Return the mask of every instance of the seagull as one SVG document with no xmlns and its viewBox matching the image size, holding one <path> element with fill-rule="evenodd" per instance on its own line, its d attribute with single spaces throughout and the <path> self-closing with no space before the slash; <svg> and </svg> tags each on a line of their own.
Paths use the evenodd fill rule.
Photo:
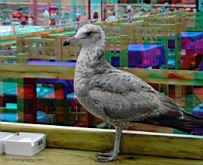
<svg viewBox="0 0 203 165">
<path fill-rule="evenodd" d="M 64 46 L 68 45 L 74 42 L 78 42 L 82 44 L 82 48 L 77 59 L 74 78 L 74 89 L 76 96 L 80 103 L 85 109 L 98 118 L 110 123 L 115 127 L 115 138 L 113 150 L 103 153 L 97 153 L 97 161 L 102 162 L 107 162 L 117 160 L 120 152 L 120 146 L 122 131 L 132 125 L 140 124 L 147 124 L 159 126 L 170 127 L 181 130 L 187 133 L 191 133 L 198 128 L 203 128 L 203 120 L 187 113 L 171 98 L 158 92 L 148 84 L 135 75 L 131 73 L 117 69 L 112 66 L 106 61 L 104 56 L 105 38 L 105 34 L 100 26 L 91 24 L 86 24 L 81 27 L 73 38 L 66 39 L 64 42 Z"/>
</svg>

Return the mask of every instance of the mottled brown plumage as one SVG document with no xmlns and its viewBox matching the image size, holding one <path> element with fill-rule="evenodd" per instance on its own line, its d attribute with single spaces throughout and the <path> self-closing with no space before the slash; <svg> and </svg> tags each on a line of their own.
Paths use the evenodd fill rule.
<svg viewBox="0 0 203 165">
<path fill-rule="evenodd" d="M 176 128 L 190 133 L 194 129 L 199 128 L 203 126 L 203 121 L 185 113 L 183 109 L 179 107 L 175 101 L 168 97 L 159 93 L 149 85 L 136 76 L 130 73 L 116 69 L 108 63 L 106 61 L 103 54 L 103 50 L 105 41 L 105 37 L 104 33 L 100 27 L 96 25 L 87 24 L 80 28 L 76 35 L 73 39 L 66 40 L 65 43 L 76 41 L 82 42 L 83 47 L 78 58 L 75 73 L 74 85 L 75 93 L 80 103 L 91 113 L 97 117 L 113 124 L 116 129 L 116 138 L 113 152 L 99 154 L 97 158 L 102 162 L 115 160 L 118 156 L 121 136 L 121 130 L 137 123 L 143 123 Z"/>
</svg>

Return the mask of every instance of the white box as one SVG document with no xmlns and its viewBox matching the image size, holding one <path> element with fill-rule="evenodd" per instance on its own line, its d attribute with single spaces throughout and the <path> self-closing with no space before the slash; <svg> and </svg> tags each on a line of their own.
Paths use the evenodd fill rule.
<svg viewBox="0 0 203 165">
<path fill-rule="evenodd" d="M 46 135 L 44 134 L 34 133 L 30 133 L 20 132 L 17 134 L 15 134 L 15 136 L 10 137 L 6 139 L 4 145 L 5 143 L 5 154 L 10 155 L 14 155 L 29 156 L 33 156 L 44 149 L 46 146 Z"/>
<path fill-rule="evenodd" d="M 9 138 L 10 137 L 16 135 L 14 133 L 4 132 L 0 132 L 0 155 L 4 153 L 5 152 L 4 147 L 4 143 L 5 139 Z"/>
</svg>

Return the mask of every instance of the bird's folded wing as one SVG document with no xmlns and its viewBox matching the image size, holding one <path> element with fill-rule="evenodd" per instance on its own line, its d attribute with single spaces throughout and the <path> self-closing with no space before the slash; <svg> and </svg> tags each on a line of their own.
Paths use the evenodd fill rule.
<svg viewBox="0 0 203 165">
<path fill-rule="evenodd" d="M 155 110 L 159 108 L 160 101 L 157 96 L 157 92 L 147 84 L 141 80 L 137 77 L 129 73 L 123 72 L 118 73 L 111 73 L 94 77 L 90 83 L 90 89 L 89 93 L 92 98 L 96 101 L 98 107 L 103 109 L 106 114 L 109 118 L 116 119 L 129 120 L 141 120 L 147 116 L 154 115 L 161 113 L 166 113 L 164 112 L 159 112 Z"/>
</svg>

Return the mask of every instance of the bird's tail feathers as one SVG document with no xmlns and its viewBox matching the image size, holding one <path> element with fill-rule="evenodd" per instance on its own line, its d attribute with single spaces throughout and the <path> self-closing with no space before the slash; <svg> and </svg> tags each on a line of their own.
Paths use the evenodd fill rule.
<svg viewBox="0 0 203 165">
<path fill-rule="evenodd" d="M 148 118 L 147 120 L 143 121 L 138 121 L 138 123 L 148 124 L 153 125 L 161 126 L 174 128 L 176 129 L 190 134 L 196 131 L 197 130 L 203 129 L 203 119 L 195 117 L 195 116 L 189 114 L 184 111 L 181 112 L 183 112 L 183 116 L 178 118 L 174 116 L 161 116 L 153 118 Z"/>
<path fill-rule="evenodd" d="M 187 133 L 191 133 L 194 131 L 201 129 L 203 130 L 203 118 L 199 118 L 188 113 L 183 110 L 185 109 L 180 108 L 176 102 L 170 98 L 163 95 L 159 95 L 159 99 L 161 100 L 164 109 L 167 109 L 168 114 L 165 116 L 160 116 L 159 119 L 160 124 L 168 127 L 172 127 L 179 130 L 183 131 Z"/>
<path fill-rule="evenodd" d="M 174 121 L 174 128 L 178 129 L 179 130 L 183 131 L 187 133 L 191 133 L 197 130 L 202 129 L 203 131 L 203 119 L 201 118 L 199 118 L 185 112 L 184 113 L 184 114 L 183 118 L 182 118 L 178 120 Z"/>
</svg>

